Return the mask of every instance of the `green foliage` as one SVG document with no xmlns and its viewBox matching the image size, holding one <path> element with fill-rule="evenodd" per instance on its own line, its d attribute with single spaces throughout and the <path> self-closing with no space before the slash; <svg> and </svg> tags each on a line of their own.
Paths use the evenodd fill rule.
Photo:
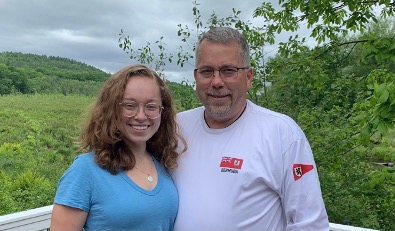
<svg viewBox="0 0 395 231">
<path fill-rule="evenodd" d="M 18 174 L 10 185 L 8 189 L 11 193 L 12 198 L 17 204 L 24 205 L 20 208 L 35 208 L 45 206 L 53 202 L 53 198 L 47 196 L 50 195 L 54 195 L 54 189 L 51 185 L 49 180 L 42 176 L 29 170 L 25 170 Z"/>
<path fill-rule="evenodd" d="M 131 46 L 132 44 L 129 36 L 123 36 L 123 30 L 121 30 L 119 34 L 119 47 L 123 50 L 130 55 L 130 59 L 134 59 L 139 60 L 140 63 L 150 66 L 154 63 L 154 68 L 162 74 L 164 70 L 163 68 L 167 62 L 172 62 L 173 54 L 169 53 L 166 47 L 168 45 L 163 41 L 163 37 L 156 41 L 155 42 L 158 49 L 157 52 L 154 53 L 149 42 L 143 47 L 136 50 L 132 49 Z"/>
<path fill-rule="evenodd" d="M 355 105 L 360 111 L 359 115 L 354 118 L 360 122 L 361 126 L 363 126 L 361 135 L 367 140 L 373 134 L 377 134 L 381 137 L 394 127 L 395 119 L 395 81 L 394 83 L 395 73 L 390 73 L 386 70 L 373 70 L 367 78 L 367 86 L 371 93 L 368 100 Z"/>
<path fill-rule="evenodd" d="M 176 109 L 176 111 L 182 111 L 200 106 L 201 106 L 201 104 L 198 98 L 194 89 L 194 86 L 189 85 L 189 83 L 185 82 L 181 84 L 171 83 L 173 82 L 167 82 L 167 84 L 171 90 L 173 97 L 174 102 Z"/>
<path fill-rule="evenodd" d="M 6 174 L 1 170 L 0 171 L 0 185 L 3 187 L 0 187 L 0 206 L 1 210 L 0 211 L 0 215 L 3 214 L 8 214 L 16 211 L 20 211 L 20 207 L 16 204 L 12 197 L 13 196 L 9 193 L 8 186 L 11 182 L 11 181 L 8 175 Z"/>
<path fill-rule="evenodd" d="M 377 190 L 369 186 L 370 181 L 368 175 L 372 168 L 372 167 L 362 162 L 352 160 L 350 161 L 343 161 L 342 166 L 338 166 L 334 171 L 320 171 L 322 180 L 321 187 L 325 189 L 330 188 L 330 193 L 323 194 L 329 216 L 332 222 L 355 226 L 366 227 L 377 229 L 382 229 L 381 222 L 382 217 L 379 214 L 381 210 L 378 203 L 385 199 L 392 204 L 391 194 L 386 195 L 386 190 Z M 344 173 L 344 175 L 335 174 L 338 171 Z M 393 215 L 384 218 L 387 219 L 393 219 Z M 348 169 L 347 173 L 342 169 Z M 355 221 L 357 217 L 359 220 Z"/>
<path fill-rule="evenodd" d="M 68 95 L 53 95 L 16 95 L 0 96 L 0 137 L 0 180 L 2 186 L 0 190 L 1 205 L 6 204 L 0 207 L 0 214 L 6 214 L 48 205 L 52 203 L 58 180 L 71 163 L 74 157 L 78 152 L 78 148 L 75 143 L 79 134 L 79 125 L 87 108 L 94 98 L 88 96 Z"/>
<path fill-rule="evenodd" d="M 280 45 L 279 50 L 279 54 L 286 57 L 291 53 L 298 52 L 299 46 L 296 44 L 304 44 L 307 37 L 314 38 L 320 44 L 328 41 L 333 42 L 339 37 L 344 37 L 350 33 L 363 32 L 366 30 L 369 22 L 377 22 L 379 18 L 386 18 L 394 15 L 394 9 L 393 2 L 389 1 L 366 1 L 362 2 L 348 1 L 336 1 L 330 0 L 318 1 L 312 0 L 308 1 L 294 0 L 289 1 L 279 0 L 280 7 L 274 8 L 270 2 L 263 2 L 261 6 L 256 9 L 253 14 L 254 18 L 260 19 L 267 24 L 265 26 L 265 32 L 261 35 L 266 38 L 266 42 L 270 44 L 274 44 L 276 36 L 283 31 L 287 31 L 294 32 L 300 29 L 300 25 L 305 25 L 311 30 L 310 34 L 303 37 L 295 36 L 291 36 L 288 41 Z M 373 9 L 375 7 L 380 8 L 381 12 L 381 16 L 376 16 Z M 289 45 L 293 44 L 297 46 Z"/>
<path fill-rule="evenodd" d="M 382 161 L 372 150 L 377 151 L 379 147 L 391 153 L 391 146 L 377 146 L 393 127 L 395 120 L 394 112 L 395 108 L 393 82 L 395 78 L 395 72 L 383 68 L 395 64 L 389 60 L 377 59 L 374 54 L 370 57 L 366 57 L 365 44 L 355 45 L 351 48 L 344 46 L 323 46 L 297 53 L 289 57 L 279 56 L 267 64 L 269 70 L 267 78 L 273 83 L 268 95 L 271 108 L 289 114 L 301 125 L 310 141 L 319 170 L 323 195 L 331 222 L 384 230 L 393 230 L 395 227 L 391 221 L 395 219 L 394 213 L 389 212 L 395 205 L 395 189 L 392 176 L 387 168 L 378 168 L 371 163 Z M 341 38 L 342 44 L 347 44 L 347 38 Z M 366 59 L 370 65 L 366 66 Z"/>
</svg>

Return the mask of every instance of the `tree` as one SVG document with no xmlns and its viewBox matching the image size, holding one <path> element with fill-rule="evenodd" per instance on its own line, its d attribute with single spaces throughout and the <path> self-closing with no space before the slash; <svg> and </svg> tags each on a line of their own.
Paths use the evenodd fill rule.
<svg viewBox="0 0 395 231">
<path fill-rule="evenodd" d="M 300 25 L 306 25 L 311 31 L 310 37 L 314 38 L 319 44 L 329 40 L 330 44 L 336 42 L 337 38 L 346 36 L 349 32 L 360 33 L 364 32 L 367 26 L 371 22 L 377 22 L 378 18 L 386 18 L 394 15 L 395 7 L 395 1 L 382 1 L 378 0 L 368 1 L 340 1 L 326 0 L 322 1 L 312 0 L 305 1 L 297 0 L 293 0 L 289 1 L 279 0 L 280 11 L 276 11 L 270 2 L 263 2 L 261 6 L 256 9 L 253 17 L 262 18 L 267 24 L 265 33 L 263 34 L 267 42 L 273 44 L 277 35 L 283 31 L 289 31 L 296 32 L 300 27 Z M 300 42 L 304 43 L 307 36 L 303 37 L 297 35 L 290 37 L 288 42 L 280 45 L 279 53 L 287 54 L 298 50 Z M 374 14 L 375 9 L 380 9 L 380 17 Z"/>
</svg>

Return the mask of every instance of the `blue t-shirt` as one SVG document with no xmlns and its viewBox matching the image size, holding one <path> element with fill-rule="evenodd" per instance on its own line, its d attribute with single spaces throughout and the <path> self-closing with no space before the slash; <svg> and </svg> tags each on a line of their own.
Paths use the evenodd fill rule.
<svg viewBox="0 0 395 231">
<path fill-rule="evenodd" d="M 80 209 L 88 212 L 87 219 L 84 228 L 87 231 L 107 230 L 116 231 L 125 231 L 138 230 L 140 231 L 173 230 L 174 223 L 178 209 L 178 194 L 172 179 L 160 163 L 155 160 L 155 164 L 158 174 L 158 181 L 156 187 L 152 190 L 147 190 L 142 188 L 136 184 L 128 177 L 124 171 L 117 174 L 113 175 L 106 170 L 98 166 L 94 159 L 94 155 L 92 152 L 77 156 L 73 163 L 64 174 L 59 181 L 54 203 Z"/>
</svg>

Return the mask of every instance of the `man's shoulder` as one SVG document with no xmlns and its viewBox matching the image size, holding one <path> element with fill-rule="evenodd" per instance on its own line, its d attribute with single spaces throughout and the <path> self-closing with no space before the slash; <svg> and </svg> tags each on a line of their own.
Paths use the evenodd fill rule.
<svg viewBox="0 0 395 231">
<path fill-rule="evenodd" d="M 257 105 L 250 101 L 248 101 L 248 105 L 250 106 L 251 110 L 251 112 L 257 116 L 262 117 L 262 116 L 267 117 L 267 119 L 273 120 L 275 121 L 276 120 L 280 122 L 293 123 L 295 123 L 295 121 L 289 116 L 280 112 L 274 111 L 270 109 Z"/>
<path fill-rule="evenodd" d="M 253 121 L 257 121 L 257 124 L 261 123 L 265 125 L 266 127 L 269 123 L 271 126 L 282 127 L 283 130 L 284 129 L 289 130 L 296 134 L 298 134 L 304 136 L 303 132 L 300 127 L 294 119 L 287 115 L 280 112 L 274 111 L 270 109 L 257 105 L 251 102 L 248 103 L 251 107 L 251 113 L 254 118 L 252 118 Z"/>
</svg>

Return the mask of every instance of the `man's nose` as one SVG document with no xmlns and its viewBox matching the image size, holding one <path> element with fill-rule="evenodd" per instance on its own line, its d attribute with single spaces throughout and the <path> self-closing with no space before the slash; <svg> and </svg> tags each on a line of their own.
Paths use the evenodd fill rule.
<svg viewBox="0 0 395 231">
<path fill-rule="evenodd" d="M 212 86 L 222 86 L 224 85 L 224 81 L 222 80 L 221 75 L 219 70 L 214 70 L 213 73 L 213 77 L 211 83 Z"/>
</svg>

